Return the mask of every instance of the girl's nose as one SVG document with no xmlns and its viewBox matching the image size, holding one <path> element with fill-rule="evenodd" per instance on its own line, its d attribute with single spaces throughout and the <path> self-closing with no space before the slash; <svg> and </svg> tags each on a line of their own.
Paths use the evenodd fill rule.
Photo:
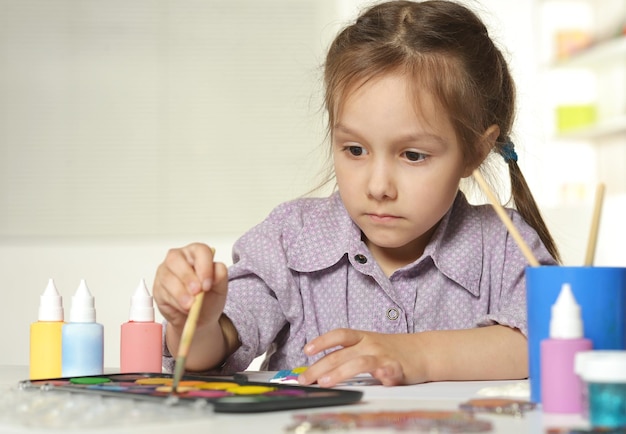
<svg viewBox="0 0 626 434">
<path fill-rule="evenodd" d="M 394 168 L 391 164 L 384 162 L 376 162 L 372 164 L 369 179 L 367 182 L 368 192 L 368 196 L 376 200 L 396 199 L 397 191 L 396 185 Z"/>
</svg>

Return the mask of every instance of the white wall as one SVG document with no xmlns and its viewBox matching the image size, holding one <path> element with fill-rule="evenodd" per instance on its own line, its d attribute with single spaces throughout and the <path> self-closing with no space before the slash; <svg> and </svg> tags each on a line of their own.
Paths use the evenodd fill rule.
<svg viewBox="0 0 626 434">
<path fill-rule="evenodd" d="M 593 205 L 591 199 L 585 203 L 572 204 L 555 207 L 544 207 L 542 211 L 545 219 L 555 239 L 563 257 L 564 265 L 583 265 L 589 243 Z M 605 196 L 599 227 L 594 259 L 594 266 L 611 266 L 626 267 L 626 253 L 623 247 L 626 243 L 626 233 L 623 229 L 623 223 L 626 212 L 626 194 Z"/>
<path fill-rule="evenodd" d="M 1 0 L 0 9 L 0 145 L 0 236 L 43 237 L 79 237 L 129 235 L 157 236 L 190 235 L 207 232 L 241 232 L 265 216 L 274 204 L 302 194 L 313 187 L 320 163 L 323 138 L 320 110 L 319 66 L 330 11 L 329 0 L 270 1 L 242 0 L 234 8 L 228 0 L 101 1 L 97 0 Z"/>
</svg>

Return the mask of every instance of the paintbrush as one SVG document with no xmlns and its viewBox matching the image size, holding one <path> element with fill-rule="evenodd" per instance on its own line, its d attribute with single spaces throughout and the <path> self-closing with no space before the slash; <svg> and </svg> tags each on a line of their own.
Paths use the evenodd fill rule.
<svg viewBox="0 0 626 434">
<path fill-rule="evenodd" d="M 204 292 L 202 289 L 195 297 L 194 301 L 191 307 L 182 331 L 180 343 L 176 359 L 172 387 L 172 392 L 176 393 L 180 381 L 184 373 L 185 365 L 191 342 L 193 338 L 197 324 L 198 319 L 204 296 Z M 211 248 L 212 253 L 215 254 L 215 249 Z"/>
<path fill-rule="evenodd" d="M 603 203 L 605 188 L 604 184 L 600 183 L 597 187 L 591 227 L 588 242 L 584 264 L 584 266 L 592 266 L 594 261 L 596 247 L 600 222 L 601 212 Z"/>
</svg>

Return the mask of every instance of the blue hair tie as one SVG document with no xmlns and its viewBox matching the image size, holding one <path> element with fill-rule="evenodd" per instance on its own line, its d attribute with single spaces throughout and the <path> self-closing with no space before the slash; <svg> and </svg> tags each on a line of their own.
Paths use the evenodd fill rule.
<svg viewBox="0 0 626 434">
<path fill-rule="evenodd" d="M 514 144 L 508 137 L 505 142 L 500 149 L 500 153 L 504 159 L 506 163 L 510 163 L 510 161 L 517 162 L 518 158 L 517 154 L 514 149 Z"/>
</svg>

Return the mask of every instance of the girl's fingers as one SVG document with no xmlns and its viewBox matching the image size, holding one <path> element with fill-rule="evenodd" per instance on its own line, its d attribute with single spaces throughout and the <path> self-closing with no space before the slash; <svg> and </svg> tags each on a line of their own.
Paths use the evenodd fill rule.
<svg viewBox="0 0 626 434">
<path fill-rule="evenodd" d="M 309 356 L 317 354 L 333 349 L 335 350 L 326 355 L 311 366 L 300 376 L 299 381 L 303 384 L 311 384 L 317 382 L 329 386 L 335 385 L 339 382 L 363 372 L 369 372 L 365 358 L 359 355 L 359 352 L 354 350 L 354 346 L 360 341 L 360 335 L 358 331 L 346 329 L 337 329 L 324 334 L 314 339 L 306 345 L 304 351 Z"/>
<path fill-rule="evenodd" d="M 167 320 L 177 323 L 184 319 L 193 303 L 195 295 L 203 290 L 207 290 L 211 287 L 214 272 L 213 253 L 209 246 L 197 243 L 178 249 L 172 249 L 168 252 L 164 261 L 157 269 L 154 285 L 153 295 L 159 309 Z"/>
<path fill-rule="evenodd" d="M 336 347 L 349 347 L 357 344 L 362 338 L 360 333 L 356 330 L 347 329 L 341 328 L 343 329 L 336 329 L 319 336 L 310 341 L 304 348 L 305 354 L 309 356 L 314 355 L 320 352 Z"/>
<path fill-rule="evenodd" d="M 201 291 L 208 291 L 211 287 L 213 280 L 213 275 L 214 271 L 213 262 L 214 254 L 212 249 L 208 245 L 200 243 L 192 243 L 183 248 L 174 251 L 172 261 L 178 261 L 182 255 L 188 267 L 179 266 L 182 273 L 184 269 L 184 274 L 179 276 L 189 289 L 193 296 Z"/>
<path fill-rule="evenodd" d="M 189 293 L 194 296 L 200 289 L 200 284 L 195 272 L 193 262 L 192 264 L 193 257 L 183 249 L 171 249 L 167 254 L 163 263 L 159 268 L 163 276 L 167 277 L 169 273 L 179 281 L 181 286 Z M 174 293 L 179 293 L 177 285 L 165 286 L 165 288 Z"/>
<path fill-rule="evenodd" d="M 382 366 L 382 360 L 375 356 L 367 355 L 360 355 L 347 349 L 342 349 L 334 352 L 326 356 L 311 366 L 300 376 L 299 381 L 303 384 L 311 384 L 317 382 L 320 386 L 327 387 L 331 387 L 364 373 L 369 373 L 375 371 L 378 367 Z"/>
<path fill-rule="evenodd" d="M 377 379 L 385 386 L 394 386 L 398 385 L 405 384 L 405 379 L 403 370 L 401 365 L 396 361 L 390 361 L 382 365 L 372 372 L 372 376 Z"/>
<path fill-rule="evenodd" d="M 208 321 L 217 320 L 221 315 L 225 305 L 228 288 L 228 274 L 227 267 L 222 263 L 213 263 L 213 281 L 210 290 L 204 294 L 201 318 L 202 318 Z"/>
<path fill-rule="evenodd" d="M 158 269 L 154 284 L 153 295 L 158 305 L 168 305 L 181 312 L 186 313 L 190 307 L 193 300 L 193 296 L 188 289 L 179 278 L 162 264 Z"/>
<path fill-rule="evenodd" d="M 212 283 L 211 290 L 220 295 L 226 296 L 228 289 L 228 271 L 226 265 L 219 262 L 214 264 L 213 273 L 213 279 Z"/>
</svg>

